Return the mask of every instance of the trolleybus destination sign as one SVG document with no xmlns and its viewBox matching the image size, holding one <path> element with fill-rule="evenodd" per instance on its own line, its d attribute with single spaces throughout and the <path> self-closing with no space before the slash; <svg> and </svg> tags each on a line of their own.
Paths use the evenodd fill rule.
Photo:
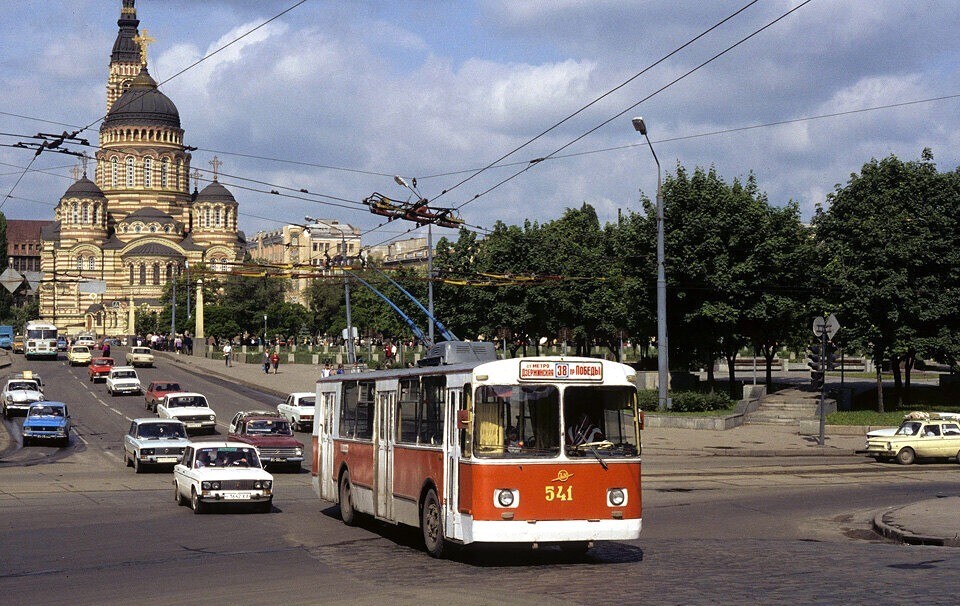
<svg viewBox="0 0 960 606">
<path fill-rule="evenodd" d="M 519 380 L 539 380 L 602 381 L 603 367 L 602 362 L 578 361 L 556 361 L 520 360 Z"/>
</svg>

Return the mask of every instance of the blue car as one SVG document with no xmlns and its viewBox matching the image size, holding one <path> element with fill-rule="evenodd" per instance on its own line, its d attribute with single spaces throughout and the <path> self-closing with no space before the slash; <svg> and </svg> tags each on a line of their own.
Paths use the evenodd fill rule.
<svg viewBox="0 0 960 606">
<path fill-rule="evenodd" d="M 69 444 L 69 435 L 71 427 L 71 422 L 66 403 L 45 401 L 36 403 L 29 408 L 22 429 L 23 445 L 26 446 L 36 441 L 54 441 L 65 447 Z"/>
</svg>

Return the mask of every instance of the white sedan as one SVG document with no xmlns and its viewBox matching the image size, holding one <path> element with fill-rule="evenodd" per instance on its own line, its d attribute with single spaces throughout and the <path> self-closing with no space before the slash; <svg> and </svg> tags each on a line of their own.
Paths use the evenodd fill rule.
<svg viewBox="0 0 960 606">
<path fill-rule="evenodd" d="M 191 392 L 176 392 L 167 394 L 157 403 L 156 410 L 158 416 L 163 419 L 173 419 L 182 421 L 188 431 L 204 431 L 214 434 L 216 426 L 216 414 L 202 394 Z"/>
<path fill-rule="evenodd" d="M 150 418 L 133 419 L 123 442 L 125 462 L 127 466 L 133 466 L 136 473 L 140 473 L 148 466 L 168 464 L 172 465 L 180 461 L 185 449 L 190 443 L 183 423 L 177 420 Z"/>
<path fill-rule="evenodd" d="M 295 392 L 288 395 L 285 401 L 277 406 L 278 412 L 289 421 L 294 431 L 305 431 L 312 429 L 315 413 L 316 394 L 313 392 Z"/>
<path fill-rule="evenodd" d="M 238 505 L 252 505 L 262 513 L 268 513 L 272 510 L 273 486 L 273 476 L 263 469 L 256 448 L 241 442 L 211 442 L 194 442 L 187 447 L 181 461 L 174 468 L 175 499 L 178 505 L 190 504 L 195 514 L 204 513 L 211 504 Z"/>
<path fill-rule="evenodd" d="M 14 412 L 19 412 L 25 415 L 33 403 L 43 401 L 45 399 L 40 387 L 36 380 L 28 379 L 9 379 L 0 395 L 0 404 L 2 404 L 3 416 L 8 419 L 11 418 Z"/>
</svg>

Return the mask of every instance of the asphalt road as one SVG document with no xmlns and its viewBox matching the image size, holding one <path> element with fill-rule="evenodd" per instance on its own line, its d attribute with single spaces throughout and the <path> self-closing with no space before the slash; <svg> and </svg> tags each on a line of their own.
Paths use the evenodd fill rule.
<svg viewBox="0 0 960 606">
<path fill-rule="evenodd" d="M 573 559 L 553 549 L 473 548 L 457 552 L 451 560 L 435 561 L 423 553 L 415 531 L 369 521 L 353 529 L 340 523 L 337 508 L 314 497 L 308 473 L 276 475 L 275 510 L 270 514 L 227 513 L 198 516 L 175 504 L 169 471 L 136 475 L 122 464 L 122 437 L 132 417 L 149 416 L 140 397 L 108 397 L 102 384 L 90 385 L 83 369 L 52 362 L 31 364 L 43 373 L 48 398 L 68 400 L 77 430 L 69 447 L 12 448 L 0 461 L 0 594 L 3 604 L 228 603 L 349 604 L 740 603 L 955 603 L 960 549 L 901 546 L 885 542 L 870 531 L 868 522 L 876 510 L 957 492 L 960 467 L 955 464 L 879 465 L 854 457 L 826 462 L 722 457 L 671 457 L 645 462 L 644 529 L 640 541 L 600 543 L 585 558 Z M 207 395 L 218 415 L 221 434 L 235 411 L 273 406 L 274 398 L 175 368 L 160 361 L 160 368 L 140 372 L 143 381 L 166 377 Z M 17 422 L 3 425 L 18 436 Z"/>
</svg>

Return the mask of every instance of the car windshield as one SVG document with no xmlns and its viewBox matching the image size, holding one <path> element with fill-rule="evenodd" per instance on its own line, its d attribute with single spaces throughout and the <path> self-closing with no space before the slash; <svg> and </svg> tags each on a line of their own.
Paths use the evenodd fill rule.
<svg viewBox="0 0 960 606">
<path fill-rule="evenodd" d="M 296 405 L 303 406 L 315 406 L 316 396 L 310 396 L 308 397 L 301 397 Z"/>
<path fill-rule="evenodd" d="M 37 384 L 30 382 L 22 381 L 8 384 L 7 389 L 11 391 L 16 390 L 30 390 L 37 391 L 38 389 Z"/>
<path fill-rule="evenodd" d="M 89 349 L 85 346 L 74 346 L 71 350 L 75 353 L 89 353 Z"/>
<path fill-rule="evenodd" d="M 218 467 L 222 468 L 231 467 L 262 467 L 255 448 L 249 447 L 211 447 L 209 448 L 202 448 L 197 451 L 195 467 Z"/>
<path fill-rule="evenodd" d="M 170 398 L 168 402 L 168 407 L 208 407 L 206 399 L 202 396 L 181 396 L 174 398 Z"/>
<path fill-rule="evenodd" d="M 154 391 L 180 391 L 181 389 L 178 383 L 159 383 L 154 386 Z"/>
<path fill-rule="evenodd" d="M 142 348 L 134 347 L 136 348 L 132 348 L 131 353 L 136 354 L 150 354 L 150 350 L 147 348 Z"/>
<path fill-rule="evenodd" d="M 279 420 L 252 420 L 247 422 L 246 427 L 246 432 L 250 434 L 275 435 L 291 435 L 290 425 L 287 421 Z"/>
<path fill-rule="evenodd" d="M 895 436 L 896 435 L 913 436 L 917 434 L 922 426 L 922 423 L 913 421 L 905 422 L 897 429 Z"/>
<path fill-rule="evenodd" d="M 169 439 L 186 438 L 184 426 L 180 423 L 147 423 L 140 426 L 137 434 L 139 438 L 156 439 Z"/>
<path fill-rule="evenodd" d="M 136 378 L 137 376 L 136 371 L 115 371 L 112 376 L 116 379 L 117 378 L 125 379 L 130 378 Z"/>
<path fill-rule="evenodd" d="M 44 416 L 53 416 L 60 417 L 64 416 L 63 409 L 62 407 L 52 406 L 35 406 L 30 408 L 28 415 L 29 417 Z"/>
<path fill-rule="evenodd" d="M 98 358 L 93 360 L 93 365 L 102 366 L 111 366 L 114 364 L 114 360 L 106 358 Z"/>
</svg>

